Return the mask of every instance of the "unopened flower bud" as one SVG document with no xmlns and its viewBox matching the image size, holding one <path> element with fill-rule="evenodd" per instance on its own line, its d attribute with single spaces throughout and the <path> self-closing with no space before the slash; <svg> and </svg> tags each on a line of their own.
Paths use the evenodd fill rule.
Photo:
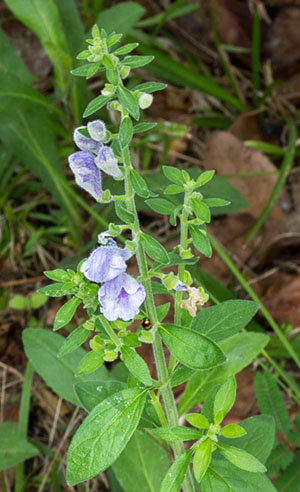
<svg viewBox="0 0 300 492">
<path fill-rule="evenodd" d="M 105 350 L 104 360 L 108 362 L 113 362 L 118 356 L 118 352 L 116 351 Z"/>
<path fill-rule="evenodd" d="M 114 94 L 115 90 L 114 86 L 111 84 L 105 84 L 105 85 L 102 91 L 101 92 L 102 95 L 105 96 L 110 96 Z"/>
<path fill-rule="evenodd" d="M 90 348 L 93 350 L 97 351 L 102 349 L 104 345 L 104 343 L 102 339 L 101 339 L 99 335 L 95 335 L 89 342 Z"/>
<path fill-rule="evenodd" d="M 151 106 L 152 102 L 153 102 L 153 98 L 152 94 L 142 93 L 141 94 L 138 100 L 139 105 L 141 109 L 145 109 Z"/>
<path fill-rule="evenodd" d="M 122 112 L 122 108 L 120 104 L 116 101 L 112 101 L 109 105 L 109 109 Z"/>
<path fill-rule="evenodd" d="M 178 282 L 178 277 L 173 274 L 175 273 L 171 272 L 163 278 L 163 283 L 168 290 L 171 290 L 175 288 Z"/>
<path fill-rule="evenodd" d="M 124 79 L 129 76 L 130 70 L 131 70 L 129 66 L 127 66 L 123 65 L 122 67 L 121 65 L 120 72 L 121 78 Z"/>
</svg>

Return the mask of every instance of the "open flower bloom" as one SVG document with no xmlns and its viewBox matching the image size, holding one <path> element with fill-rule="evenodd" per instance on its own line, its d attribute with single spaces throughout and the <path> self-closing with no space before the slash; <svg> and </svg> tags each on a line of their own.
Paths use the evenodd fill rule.
<svg viewBox="0 0 300 492">
<path fill-rule="evenodd" d="M 118 162 L 111 148 L 102 144 L 106 137 L 106 128 L 104 123 L 100 120 L 96 120 L 88 123 L 87 127 L 83 126 L 77 128 L 74 132 L 73 138 L 80 151 L 74 153 L 69 156 L 69 164 L 75 176 L 75 182 L 93 196 L 96 200 L 100 199 L 102 194 L 101 179 L 101 175 L 99 169 L 114 177 L 121 177 L 122 174 L 118 166 Z"/>
<path fill-rule="evenodd" d="M 118 166 L 118 161 L 115 157 L 113 152 L 111 148 L 107 146 L 102 146 L 102 147 L 99 151 L 97 156 L 95 160 L 95 162 L 98 168 L 105 172 L 105 173 L 117 178 L 122 176 L 122 172 Z"/>
<path fill-rule="evenodd" d="M 100 199 L 102 194 L 101 175 L 99 170 L 95 164 L 95 160 L 92 154 L 86 151 L 81 151 L 73 154 L 69 156 L 69 165 L 75 176 L 76 184 L 92 195 L 96 200 Z"/>
<path fill-rule="evenodd" d="M 80 269 L 87 279 L 96 283 L 100 283 L 110 281 L 125 271 L 127 267 L 126 260 L 130 258 L 131 254 L 129 250 L 125 248 L 123 249 L 113 246 L 101 246 L 94 250 L 86 261 L 83 262 Z"/>
<path fill-rule="evenodd" d="M 98 298 L 101 305 L 101 311 L 107 320 L 114 321 L 119 318 L 125 321 L 128 321 L 132 319 L 139 313 L 139 309 L 145 298 L 145 288 L 132 277 L 125 273 L 123 273 L 111 280 L 106 282 L 98 291 Z"/>
</svg>

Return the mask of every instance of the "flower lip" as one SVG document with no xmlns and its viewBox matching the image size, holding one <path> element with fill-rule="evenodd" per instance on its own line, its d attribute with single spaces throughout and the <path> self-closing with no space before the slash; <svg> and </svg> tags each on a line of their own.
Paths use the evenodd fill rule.
<svg viewBox="0 0 300 492">
<path fill-rule="evenodd" d="M 105 173 L 114 177 L 121 177 L 122 173 L 118 166 L 118 161 L 115 157 L 113 151 L 110 147 L 106 146 L 103 145 L 100 149 L 97 156 L 95 160 L 95 162 L 98 168 L 105 172 Z"/>
<path fill-rule="evenodd" d="M 87 151 L 96 154 L 98 153 L 102 146 L 102 143 L 99 142 L 82 134 L 80 131 L 86 129 L 85 125 L 80 127 L 76 128 L 74 132 L 73 137 L 74 141 L 79 148 L 83 151 Z"/>
<path fill-rule="evenodd" d="M 144 287 L 140 284 L 132 277 L 125 273 L 122 274 L 107 282 L 98 290 L 98 298 L 101 305 L 101 311 L 109 321 L 114 321 L 119 318 L 125 321 L 128 321 L 134 318 L 139 312 L 139 308 L 144 301 L 146 293 Z"/>
<path fill-rule="evenodd" d="M 89 133 L 92 139 L 97 142 L 102 142 L 105 140 L 106 136 L 106 126 L 104 122 L 100 120 L 95 120 L 91 122 L 88 122 L 87 127 Z"/>
<path fill-rule="evenodd" d="M 127 266 L 125 261 L 130 258 L 131 254 L 129 250 L 125 248 L 123 249 L 116 246 L 100 246 L 93 251 L 87 260 L 83 262 L 80 269 L 87 279 L 96 283 L 100 283 L 109 281 L 121 274 L 125 272 Z"/>
<path fill-rule="evenodd" d="M 95 164 L 95 160 L 93 156 L 90 152 L 84 151 L 80 151 L 70 155 L 68 159 L 70 167 L 73 172 L 75 176 L 75 180 L 78 186 L 79 186 L 92 195 L 96 200 L 100 199 L 102 194 L 101 177 L 99 170 Z"/>
</svg>

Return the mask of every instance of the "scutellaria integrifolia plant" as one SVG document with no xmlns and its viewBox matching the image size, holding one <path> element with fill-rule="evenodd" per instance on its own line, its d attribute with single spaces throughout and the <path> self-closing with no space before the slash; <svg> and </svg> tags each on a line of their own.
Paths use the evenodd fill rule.
<svg viewBox="0 0 300 492">
<path fill-rule="evenodd" d="M 134 134 L 151 130 L 156 124 L 140 121 L 141 111 L 151 105 L 155 91 L 164 89 L 165 85 L 157 82 L 146 82 L 129 89 L 123 83 L 133 69 L 150 63 L 154 57 L 129 55 L 137 46 L 135 42 L 116 48 L 122 35 L 113 33 L 108 36 L 104 30 L 94 26 L 88 48 L 77 56 L 89 62 L 74 70 L 72 74 L 88 78 L 101 71 L 107 80 L 99 96 L 89 103 L 83 116 L 88 117 L 104 107 L 119 113 L 120 123 L 117 132 L 109 131 L 102 120 L 96 119 L 74 130 L 74 142 L 79 149 L 69 157 L 69 164 L 74 174 L 76 183 L 98 202 L 113 202 L 120 224 L 109 224 L 108 230 L 99 234 L 99 245 L 78 266 L 77 271 L 56 269 L 44 273 L 56 283 L 40 290 L 50 296 L 68 295 L 72 296 L 57 312 L 53 330 L 58 330 L 69 323 L 81 303 L 87 312 L 87 319 L 67 337 L 60 352 L 61 356 L 76 349 L 89 338 L 90 350 L 80 362 L 77 372 L 79 376 L 93 372 L 105 362 L 113 362 L 119 357 L 129 372 L 128 384 L 122 389 L 113 385 L 107 386 L 104 399 L 98 394 L 96 404 L 74 435 L 69 449 L 67 467 L 67 481 L 71 485 L 90 479 L 112 465 L 126 448 L 138 425 L 169 448 L 173 463 L 160 485 L 161 492 L 192 492 L 200 481 L 204 491 L 213 490 L 207 486 L 223 480 L 220 464 L 230 472 L 232 464 L 237 477 L 245 471 L 260 474 L 265 471 L 264 465 L 247 450 L 247 445 L 241 440 L 247 431 L 240 425 L 220 425 L 235 401 L 236 384 L 230 358 L 239 339 L 236 333 L 245 327 L 257 310 L 257 305 L 249 301 L 228 301 L 218 306 L 205 307 L 209 297 L 202 286 L 196 285 L 187 267 L 197 261 L 194 249 L 209 258 L 212 252 L 206 229 L 211 217 L 210 208 L 228 205 L 224 199 L 207 197 L 199 189 L 213 179 L 214 171 L 201 172 L 197 179 L 192 179 L 188 171 L 169 166 L 162 167 L 170 183 L 164 191 L 164 197 L 158 197 L 149 189 L 146 180 L 133 168 L 129 147 Z M 168 215 L 173 226 L 179 225 L 180 237 L 178 245 L 169 251 L 141 228 L 135 202 L 135 195 L 142 197 L 154 212 Z M 198 429 L 179 425 L 179 414 L 171 387 L 193 379 L 199 372 L 208 383 L 197 403 L 206 399 L 202 413 L 188 413 L 185 421 Z M 152 377 L 148 366 L 135 349 L 143 343 L 151 344 L 156 365 L 156 378 Z M 154 292 L 166 293 L 174 297 L 174 323 L 163 323 L 171 304 L 155 305 Z M 102 172 L 124 183 L 122 195 L 112 195 L 109 189 L 103 190 Z M 139 271 L 136 278 L 127 272 L 128 261 L 136 261 Z M 121 247 L 118 239 L 125 229 L 131 233 L 131 238 Z M 154 409 L 157 418 L 140 419 L 150 405 Z M 228 445 L 226 439 L 239 438 L 243 445 L 235 447 Z M 183 198 L 179 205 L 174 205 L 170 198 L 173 194 Z M 163 344 L 167 346 L 171 355 L 167 365 Z M 132 322 L 139 319 L 139 328 L 133 332 Z M 184 447 L 184 441 L 194 441 L 190 447 Z"/>
</svg>

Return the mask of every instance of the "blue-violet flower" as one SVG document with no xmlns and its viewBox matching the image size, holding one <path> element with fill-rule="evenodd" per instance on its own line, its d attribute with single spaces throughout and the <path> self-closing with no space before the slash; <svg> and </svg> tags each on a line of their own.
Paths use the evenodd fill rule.
<svg viewBox="0 0 300 492">
<path fill-rule="evenodd" d="M 94 250 L 86 261 L 83 262 L 80 269 L 87 279 L 96 283 L 100 283 L 110 281 L 119 275 L 125 272 L 127 266 L 125 261 L 130 258 L 131 254 L 129 250 L 125 248 L 124 249 L 114 246 L 101 246 Z"/>
<path fill-rule="evenodd" d="M 122 173 L 118 166 L 118 162 L 111 148 L 104 145 L 103 143 L 106 138 L 106 125 L 100 120 L 96 120 L 88 123 L 87 127 L 83 126 L 77 128 L 74 132 L 74 141 L 81 151 L 73 153 L 69 157 L 69 164 L 75 176 L 75 180 L 78 185 L 93 196 L 96 200 L 100 199 L 102 194 L 101 177 L 99 169 L 114 177 L 121 177 Z"/>
<path fill-rule="evenodd" d="M 119 318 L 125 321 L 128 321 L 134 318 L 139 312 L 139 308 L 145 299 L 145 288 L 132 277 L 126 273 L 122 273 L 113 279 L 105 283 L 98 291 L 98 298 L 101 305 L 101 311 L 107 320 L 114 321 Z"/>
</svg>

